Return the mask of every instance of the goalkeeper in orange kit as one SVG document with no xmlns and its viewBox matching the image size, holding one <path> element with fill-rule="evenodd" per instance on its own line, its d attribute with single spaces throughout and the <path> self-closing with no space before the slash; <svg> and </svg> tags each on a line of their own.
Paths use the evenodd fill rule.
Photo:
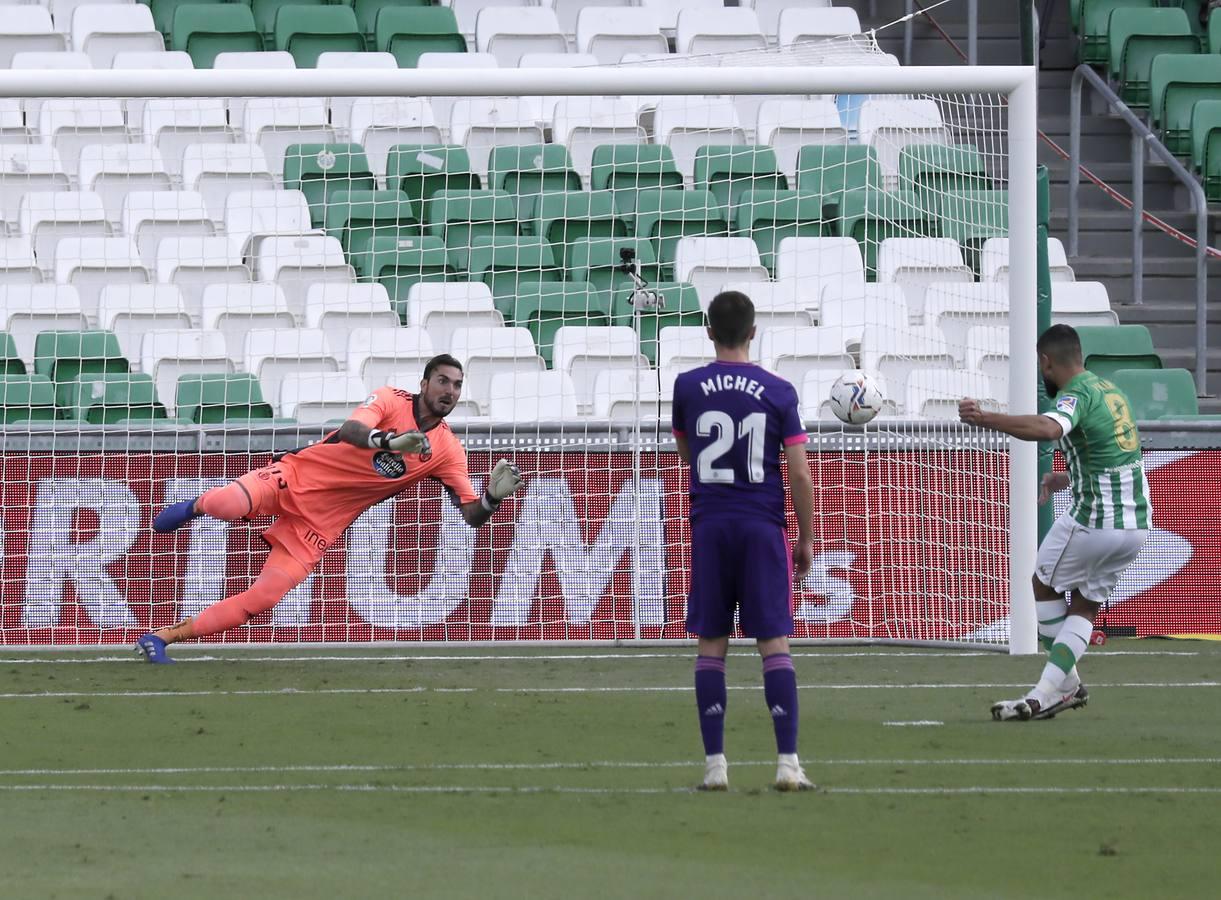
<svg viewBox="0 0 1221 900">
<path fill-rule="evenodd" d="M 278 517 L 263 534 L 272 551 L 252 586 L 176 624 L 144 635 L 137 643 L 137 652 L 149 663 L 172 663 L 165 647 L 178 641 L 216 634 L 243 624 L 270 608 L 307 577 L 326 551 L 362 512 L 427 477 L 441 481 L 471 528 L 487 522 L 503 500 L 521 485 L 520 473 L 504 458 L 495 464 L 482 496 L 476 493 L 469 478 L 465 450 L 444 420 L 459 400 L 463 384 L 463 366 L 450 355 L 440 355 L 427 362 L 418 395 L 390 387 L 379 388 L 336 430 L 317 443 L 285 454 L 270 464 L 195 498 L 167 506 L 152 522 L 155 532 L 173 532 L 201 514 L 228 521 L 259 516 Z"/>
</svg>

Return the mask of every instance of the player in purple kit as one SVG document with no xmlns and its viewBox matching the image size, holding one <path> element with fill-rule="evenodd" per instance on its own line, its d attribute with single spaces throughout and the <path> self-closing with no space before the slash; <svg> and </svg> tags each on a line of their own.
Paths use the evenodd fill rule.
<svg viewBox="0 0 1221 900">
<path fill-rule="evenodd" d="M 804 579 L 812 563 L 812 483 L 805 447 L 808 439 L 799 414 L 797 393 L 791 384 L 749 361 L 749 345 L 755 334 L 753 303 L 740 291 L 718 293 L 708 308 L 708 335 L 715 345 L 716 362 L 677 376 L 671 414 L 679 456 L 690 465 L 692 574 L 686 630 L 699 636 L 694 685 L 706 758 L 703 790 L 727 790 L 727 764 L 723 746 L 724 718 L 727 700 L 725 659 L 737 609 L 743 634 L 756 639 L 763 663 L 765 701 L 772 716 L 779 756 L 775 788 L 784 791 L 812 789 L 797 756 L 798 710 L 797 684 L 787 639 L 792 630 L 792 578 Z M 791 554 L 785 530 L 784 485 L 779 464 L 782 446 L 786 458 L 800 534 Z"/>
</svg>

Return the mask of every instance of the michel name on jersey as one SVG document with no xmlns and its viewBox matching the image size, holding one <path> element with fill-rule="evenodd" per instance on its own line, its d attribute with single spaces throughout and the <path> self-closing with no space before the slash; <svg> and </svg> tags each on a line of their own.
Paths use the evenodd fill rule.
<svg viewBox="0 0 1221 900">
<path fill-rule="evenodd" d="M 700 386 L 705 396 L 722 391 L 734 390 L 744 392 L 759 400 L 766 387 L 757 381 L 746 376 L 734 375 L 719 373 L 701 381 Z"/>
</svg>

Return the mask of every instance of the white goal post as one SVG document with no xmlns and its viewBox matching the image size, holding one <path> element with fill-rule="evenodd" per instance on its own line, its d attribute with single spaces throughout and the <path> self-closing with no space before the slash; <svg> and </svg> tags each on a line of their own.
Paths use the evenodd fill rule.
<svg viewBox="0 0 1221 900">
<path fill-rule="evenodd" d="M 998 154 L 1004 154 L 1008 194 L 1008 363 L 1007 407 L 1010 414 L 1036 413 L 1036 197 L 1036 70 L 1024 67 L 754 66 L 695 66 L 640 66 L 501 70 L 421 69 L 186 70 L 0 71 L 0 99 L 68 98 L 401 98 L 645 96 L 653 97 L 883 95 L 967 98 L 983 94 L 998 98 L 998 120 L 1008 124 L 994 135 Z M 1014 655 L 1036 652 L 1036 624 L 1029 583 L 1036 556 L 1036 445 L 1009 439 L 1006 463 L 1008 508 L 997 512 L 1007 523 L 1008 622 L 995 618 L 988 622 L 991 637 L 968 637 L 962 629 L 948 631 L 948 641 L 1007 647 Z M 650 636 L 639 623 L 656 621 L 642 611 L 639 559 L 650 538 L 639 523 L 641 494 L 638 488 L 628 509 L 636 514 L 630 542 L 633 630 L 608 632 L 612 638 L 673 637 L 672 631 Z M 80 645 L 118 642 L 95 632 L 74 640 L 7 619 L 0 623 L 0 644 Z M 656 443 L 643 442 L 644 453 L 657 454 L 668 433 L 668 423 L 657 417 L 644 429 L 639 418 L 626 427 L 602 427 L 602 435 L 626 434 L 635 457 L 633 483 L 640 488 L 641 433 L 649 431 Z M 64 447 L 61 437 L 39 443 L 43 434 L 36 426 L 7 425 L 2 431 L 5 455 Z M 490 623 L 523 622 L 532 601 L 527 595 L 517 598 L 519 621 L 503 602 L 506 588 L 501 587 Z M 513 432 L 531 453 L 549 450 L 542 425 L 534 423 Z M 430 594 L 422 587 L 417 615 L 432 616 L 428 603 L 436 603 L 441 616 L 461 605 Z M 346 632 L 299 624 L 301 640 L 342 641 Z M 166 446 L 130 421 L 110 429 L 127 428 L 142 448 Z M 591 565 L 598 549 L 595 528 L 580 546 L 580 565 Z M 860 431 L 837 429 L 844 446 L 862 447 Z M 895 633 L 891 639 L 921 641 L 943 639 L 932 633 Z M 476 545 L 468 553 L 491 553 L 498 570 L 504 563 L 500 548 Z M 553 565 L 561 585 L 581 580 L 558 562 Z M 497 634 L 467 627 L 461 639 L 499 639 Z M 441 538 L 434 549 L 437 554 L 464 552 Z M 505 453 L 512 442 L 488 440 L 482 447 Z M 523 638 L 546 639 L 553 635 L 545 629 L 522 634 Z M 433 571 L 433 585 L 441 581 L 445 564 L 439 561 Z M 40 627 L 68 629 L 58 620 L 40 620 Z M 597 640 L 603 634 L 576 630 L 574 637 Z M 120 562 L 126 578 L 136 578 L 132 565 Z M 377 598 L 368 601 L 375 616 L 381 614 Z M 385 640 L 375 625 L 373 635 L 359 640 Z M 422 630 L 406 639 L 434 639 Z M 608 515 L 603 532 L 610 532 L 614 509 Z M 874 631 L 863 639 L 888 639 Z M 126 641 L 130 625 L 117 629 Z M 593 436 L 593 426 L 584 425 L 586 437 Z M 603 601 L 588 597 L 591 609 Z M 22 588 L 29 603 L 30 586 Z M 72 579 L 60 572 L 64 585 Z M 19 431 L 26 443 L 15 442 Z"/>
</svg>

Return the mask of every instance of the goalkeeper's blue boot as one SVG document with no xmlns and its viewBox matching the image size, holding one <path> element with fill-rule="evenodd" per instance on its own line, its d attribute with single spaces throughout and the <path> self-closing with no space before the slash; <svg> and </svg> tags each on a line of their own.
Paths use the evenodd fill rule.
<svg viewBox="0 0 1221 900">
<path fill-rule="evenodd" d="M 154 518 L 152 527 L 155 532 L 164 533 L 175 531 L 199 515 L 194 508 L 196 500 L 192 499 L 171 504 L 165 508 Z"/>
<path fill-rule="evenodd" d="M 168 655 L 166 642 L 152 633 L 147 633 L 138 640 L 135 648 L 137 653 L 143 656 L 145 661 L 152 664 L 172 664 L 177 662 Z"/>
</svg>

